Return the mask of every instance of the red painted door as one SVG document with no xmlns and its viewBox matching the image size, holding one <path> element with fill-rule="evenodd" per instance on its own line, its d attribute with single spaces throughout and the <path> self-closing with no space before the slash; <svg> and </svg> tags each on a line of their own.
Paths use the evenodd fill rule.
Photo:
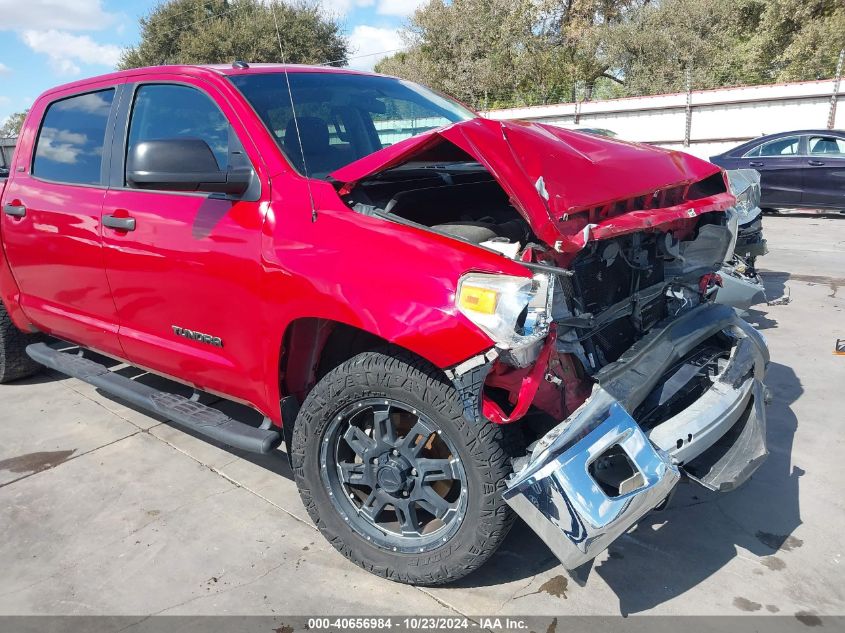
<svg viewBox="0 0 845 633">
<path fill-rule="evenodd" d="M 103 159 L 111 110 L 115 99 L 114 87 L 59 98 L 47 105 L 39 101 L 32 115 L 41 124 L 27 127 L 21 140 L 21 151 L 5 193 L 2 226 L 6 255 L 21 293 L 20 303 L 28 318 L 40 328 L 55 335 L 116 356 L 122 356 L 117 334 L 117 315 L 105 274 L 100 225 L 100 215 L 105 194 L 106 170 Z"/>
<path fill-rule="evenodd" d="M 107 273 L 120 321 L 120 340 L 131 362 L 205 389 L 256 405 L 265 403 L 266 387 L 262 369 L 261 345 L 263 326 L 260 292 L 260 240 L 265 211 L 258 194 L 251 201 L 228 199 L 219 194 L 178 192 L 130 188 L 122 174 L 123 186 L 115 186 L 114 179 L 104 201 L 104 216 L 134 219 L 134 231 L 104 228 Z M 213 151 L 219 167 L 224 171 L 233 151 L 242 148 L 229 121 L 226 101 L 211 88 L 187 79 L 180 83 L 143 83 L 127 90 L 128 119 L 127 150 L 120 149 L 121 161 L 137 142 L 188 137 L 205 141 Z M 186 330 L 209 336 L 197 340 L 180 335 Z M 219 345 L 208 342 L 217 337 Z"/>
</svg>

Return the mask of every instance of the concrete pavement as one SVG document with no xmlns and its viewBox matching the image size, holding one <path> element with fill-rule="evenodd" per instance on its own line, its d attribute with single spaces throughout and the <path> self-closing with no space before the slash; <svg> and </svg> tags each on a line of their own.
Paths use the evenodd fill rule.
<svg viewBox="0 0 845 633">
<path fill-rule="evenodd" d="M 790 292 L 789 305 L 759 306 L 748 317 L 767 336 L 773 353 L 768 382 L 775 397 L 769 409 L 769 459 L 742 489 L 721 496 L 690 485 L 681 486 L 668 510 L 651 515 L 598 558 L 586 578 L 572 579 L 524 524 L 518 524 L 503 547 L 486 566 L 455 586 L 433 589 L 403 586 L 368 575 L 335 552 L 312 526 L 299 500 L 284 453 L 259 457 L 224 449 L 117 402 L 81 382 L 50 373 L 0 389 L 0 614 L 299 614 L 671 614 L 741 614 L 828 615 L 845 613 L 845 581 L 842 528 L 845 524 L 843 438 L 845 402 L 845 357 L 832 355 L 835 338 L 845 338 L 845 218 L 785 216 L 763 220 L 771 252 L 760 261 L 770 296 Z M 245 418 L 256 414 L 226 402 L 220 407 Z M 144 376 L 139 379 L 176 388 L 157 377 Z"/>
</svg>

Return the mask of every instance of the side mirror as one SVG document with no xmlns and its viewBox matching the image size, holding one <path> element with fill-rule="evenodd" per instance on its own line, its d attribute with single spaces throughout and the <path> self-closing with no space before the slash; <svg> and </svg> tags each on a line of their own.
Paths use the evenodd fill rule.
<svg viewBox="0 0 845 633">
<path fill-rule="evenodd" d="M 252 177 L 252 168 L 230 169 L 226 171 L 221 171 L 209 145 L 203 140 L 191 138 L 172 138 L 139 142 L 130 147 L 126 162 L 126 182 L 131 188 L 177 191 L 196 191 L 240 195 L 248 190 Z"/>
</svg>

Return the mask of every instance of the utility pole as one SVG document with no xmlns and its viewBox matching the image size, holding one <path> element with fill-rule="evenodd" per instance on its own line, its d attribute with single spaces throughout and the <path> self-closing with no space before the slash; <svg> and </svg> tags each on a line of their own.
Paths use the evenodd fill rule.
<svg viewBox="0 0 845 633">
<path fill-rule="evenodd" d="M 686 80 L 686 97 L 685 120 L 685 132 L 683 144 L 685 148 L 690 146 L 692 115 L 692 80 L 691 67 L 688 63 L 685 70 Z"/>
<path fill-rule="evenodd" d="M 578 98 L 578 83 L 576 79 L 573 89 L 573 93 L 575 97 L 574 124 L 579 125 L 580 123 L 580 118 L 581 112 L 582 100 Z"/>
<path fill-rule="evenodd" d="M 834 85 L 831 97 L 827 128 L 831 130 L 835 127 L 836 110 L 839 90 L 841 82 L 841 78 L 843 69 L 843 61 L 845 61 L 845 49 L 842 49 L 839 56 L 834 83 Z"/>
</svg>

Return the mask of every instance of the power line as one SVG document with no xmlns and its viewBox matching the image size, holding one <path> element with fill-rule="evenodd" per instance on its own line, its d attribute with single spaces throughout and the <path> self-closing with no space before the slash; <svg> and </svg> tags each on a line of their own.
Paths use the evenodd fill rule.
<svg viewBox="0 0 845 633">
<path fill-rule="evenodd" d="M 312 223 L 317 221 L 317 212 L 312 192 L 306 159 L 300 129 L 299 120 L 296 112 L 290 79 L 286 64 L 284 74 L 291 106 L 291 112 L 301 156 L 304 175 L 306 179 L 306 187 L 308 192 L 311 208 Z M 285 61 L 285 54 L 282 43 L 276 12 L 276 6 L 272 3 L 271 9 L 281 57 L 283 62 Z"/>
<path fill-rule="evenodd" d="M 381 55 L 385 55 L 406 50 L 406 48 L 398 48 L 353 56 L 348 56 L 345 60 L 341 59 L 321 62 L 319 65 L 324 66 L 336 64 L 336 63 L 347 62 L 351 60 Z"/>
</svg>

